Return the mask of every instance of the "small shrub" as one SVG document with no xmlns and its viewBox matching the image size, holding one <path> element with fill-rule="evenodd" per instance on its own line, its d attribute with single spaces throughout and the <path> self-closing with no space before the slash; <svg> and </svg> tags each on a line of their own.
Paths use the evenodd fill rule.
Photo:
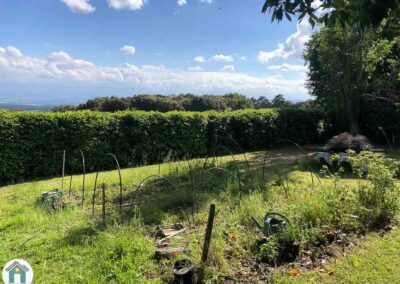
<svg viewBox="0 0 400 284">
<path fill-rule="evenodd" d="M 276 264 L 278 260 L 279 254 L 279 245 L 275 236 L 273 236 L 268 239 L 268 241 L 260 246 L 260 256 L 262 261 L 269 263 Z"/>
<path fill-rule="evenodd" d="M 399 194 L 398 189 L 394 181 L 394 177 L 398 169 L 398 162 L 392 159 L 387 158 L 382 155 L 368 151 L 364 151 L 357 155 L 353 155 L 351 159 L 355 173 L 360 179 L 364 179 L 365 182 L 360 182 L 358 189 L 358 198 L 359 206 L 357 210 L 360 220 L 364 224 L 369 228 L 378 228 L 384 226 L 394 217 L 398 208 L 398 198 Z"/>
<path fill-rule="evenodd" d="M 300 247 L 298 242 L 299 236 L 299 230 L 293 226 L 289 226 L 284 230 L 274 235 L 272 235 L 261 245 L 259 250 L 260 256 L 262 261 L 272 264 L 279 264 L 294 261 L 299 254 Z"/>
<path fill-rule="evenodd" d="M 333 137 L 329 139 L 324 148 L 327 151 L 339 153 L 340 152 L 345 152 L 349 150 L 352 150 L 358 153 L 362 151 L 368 150 L 372 149 L 372 145 L 366 137 L 361 135 L 354 136 L 349 133 L 345 132 Z"/>
</svg>

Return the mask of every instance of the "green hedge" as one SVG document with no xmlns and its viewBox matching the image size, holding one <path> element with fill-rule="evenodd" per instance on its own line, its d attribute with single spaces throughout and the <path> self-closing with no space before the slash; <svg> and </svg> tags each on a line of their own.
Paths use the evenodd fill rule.
<svg viewBox="0 0 400 284">
<path fill-rule="evenodd" d="M 232 140 L 237 141 L 243 151 L 266 149 L 280 139 L 287 138 L 302 143 L 314 143 L 318 141 L 318 123 L 322 116 L 318 112 L 294 109 L 280 110 L 247 110 L 228 112 L 207 112 L 203 113 L 187 112 L 175 112 L 165 113 L 136 111 L 115 113 L 81 112 L 49 113 L 0 111 L 0 184 L 41 177 L 60 175 L 62 151 L 67 150 L 67 172 L 74 168 L 77 173 L 80 166 L 79 149 L 85 153 L 87 170 L 108 169 L 114 167 L 111 157 L 104 157 L 108 153 L 113 153 L 117 156 L 122 167 L 162 161 L 166 156 L 171 155 L 175 158 L 204 156 L 219 149 L 215 144 L 226 146 L 236 153 L 241 150 Z"/>
</svg>

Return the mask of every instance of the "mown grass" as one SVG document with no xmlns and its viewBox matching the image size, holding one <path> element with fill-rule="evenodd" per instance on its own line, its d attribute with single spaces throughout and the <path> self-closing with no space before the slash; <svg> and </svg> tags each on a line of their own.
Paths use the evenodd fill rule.
<svg viewBox="0 0 400 284">
<path fill-rule="evenodd" d="M 239 280 L 246 281 L 307 282 L 358 283 L 362 282 L 385 283 L 386 279 L 395 279 L 391 272 L 400 262 L 398 254 L 400 235 L 397 228 L 383 238 L 373 233 L 368 233 L 366 241 L 347 256 L 329 264 L 335 272 L 329 275 L 315 272 L 302 272 L 301 276 L 293 278 L 286 275 L 285 270 L 271 271 L 265 275 L 246 274 L 247 268 L 243 269 L 242 260 L 258 256 L 254 245 L 261 235 L 250 220 L 251 215 L 261 221 L 267 211 L 285 212 L 292 221 L 307 215 L 311 223 L 334 224 L 335 219 L 325 213 L 330 211 L 319 206 L 321 199 L 329 197 L 325 189 L 333 187 L 334 179 L 320 177 L 321 185 L 315 175 L 313 184 L 309 172 L 305 171 L 304 160 L 287 159 L 284 155 L 272 155 L 274 161 L 267 166 L 266 179 L 262 178 L 261 164 L 263 153 L 254 153 L 246 155 L 254 170 L 251 174 L 247 173 L 243 155 L 233 156 L 240 164 L 239 174 L 231 156 L 222 157 L 218 162 L 240 178 L 242 182 L 240 188 L 236 179 L 217 172 L 202 177 L 196 170 L 191 177 L 187 162 L 179 162 L 122 170 L 124 189 L 124 203 L 134 205 L 123 210 L 122 216 L 118 214 L 119 174 L 115 171 L 100 173 L 98 184 L 107 183 L 107 219 L 104 224 L 100 219 L 100 197 L 96 203 L 95 219 L 91 215 L 91 198 L 95 175 L 90 173 L 86 178 L 85 208 L 80 207 L 82 176 L 74 176 L 72 186 L 75 197 L 67 198 L 69 204 L 66 209 L 56 213 L 48 213 L 35 203 L 41 192 L 61 187 L 61 178 L 4 187 L 0 189 L 0 264 L 15 258 L 24 258 L 33 266 L 36 283 L 127 283 L 166 282 L 172 280 L 172 265 L 175 260 L 157 261 L 153 257 L 155 252 L 154 235 L 158 224 L 166 225 L 181 221 L 189 230 L 184 236 L 189 252 L 176 258 L 189 258 L 194 263 L 199 263 L 209 203 L 216 203 L 217 211 L 209 266 L 206 270 L 206 280 L 211 283 L 220 283 L 227 275 L 238 279 L 238 271 L 244 270 L 244 276 Z M 135 190 L 139 182 L 149 175 L 159 174 L 166 176 L 176 185 L 176 189 L 162 181 L 152 180 L 141 188 Z M 348 178 L 340 181 L 341 188 L 354 189 L 359 183 L 356 179 Z M 189 161 L 193 169 L 204 164 L 203 159 Z M 65 178 L 65 188 L 68 192 L 69 179 Z M 312 241 L 304 238 L 303 245 L 309 245 Z M 290 155 L 299 153 L 290 151 Z"/>
</svg>

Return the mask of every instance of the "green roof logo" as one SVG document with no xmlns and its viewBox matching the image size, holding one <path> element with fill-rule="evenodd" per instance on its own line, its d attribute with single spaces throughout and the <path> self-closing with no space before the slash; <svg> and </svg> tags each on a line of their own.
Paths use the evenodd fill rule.
<svg viewBox="0 0 400 284">
<path fill-rule="evenodd" d="M 32 268 L 29 263 L 24 260 L 20 259 L 14 259 L 10 261 L 9 261 L 4 267 L 2 275 L 3 276 L 3 280 L 5 284 L 31 284 L 33 280 L 33 272 Z"/>
</svg>

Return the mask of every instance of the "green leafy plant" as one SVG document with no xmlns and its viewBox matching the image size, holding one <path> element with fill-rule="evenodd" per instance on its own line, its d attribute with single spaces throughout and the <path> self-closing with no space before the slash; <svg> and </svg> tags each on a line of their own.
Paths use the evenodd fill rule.
<svg viewBox="0 0 400 284">
<path fill-rule="evenodd" d="M 359 177 L 360 180 L 358 188 L 358 201 L 360 206 L 357 211 L 362 223 L 366 225 L 370 228 L 381 227 L 385 225 L 395 216 L 398 206 L 399 191 L 394 181 L 394 177 L 398 169 L 398 162 L 392 159 L 387 158 L 380 154 L 367 151 L 363 151 L 358 155 L 352 155 L 351 160 L 355 174 Z"/>
</svg>

